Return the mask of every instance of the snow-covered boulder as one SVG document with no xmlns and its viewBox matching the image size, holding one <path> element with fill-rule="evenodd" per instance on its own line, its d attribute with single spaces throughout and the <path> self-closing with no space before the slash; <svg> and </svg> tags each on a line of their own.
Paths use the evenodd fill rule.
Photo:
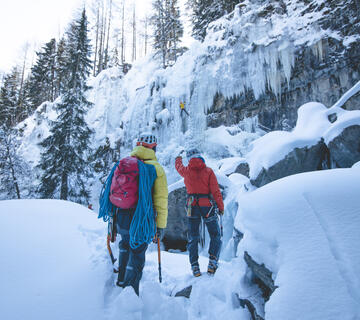
<svg viewBox="0 0 360 320">
<path fill-rule="evenodd" d="M 265 319 L 300 319 L 304 320 L 323 319 L 343 320 L 358 319 L 360 315 L 360 252 L 359 248 L 360 238 L 360 200 L 359 196 L 360 182 L 360 167 L 357 165 L 350 169 L 337 169 L 306 173 L 290 176 L 274 182 L 238 198 L 239 207 L 234 226 L 245 234 L 238 247 L 238 259 L 242 259 L 246 250 L 258 264 L 263 264 L 271 271 L 276 289 L 265 304 Z"/>
<path fill-rule="evenodd" d="M 254 186 L 259 187 L 271 182 L 290 175 L 306 172 L 320 170 L 325 167 L 328 168 L 329 160 L 328 149 L 323 141 L 319 141 L 318 143 L 310 147 L 306 146 L 301 148 L 296 148 L 287 154 L 284 158 L 267 169 L 262 168 L 262 169 L 256 178 L 251 180 L 251 182 Z"/>
<path fill-rule="evenodd" d="M 298 118 L 296 126 L 291 132 L 285 131 L 273 131 L 254 141 L 252 150 L 246 157 L 250 167 L 250 179 L 254 185 L 260 187 L 270 182 L 292 174 L 331 168 L 331 158 L 336 167 L 350 167 L 360 159 L 360 110 L 347 111 L 341 108 L 346 102 L 360 91 L 360 80 L 356 85 L 345 93 L 337 103 L 330 108 L 326 108 L 323 104 L 312 102 L 305 104 L 298 109 Z"/>
<path fill-rule="evenodd" d="M 185 206 L 187 195 L 185 187 L 180 188 L 176 189 L 169 193 L 168 204 L 168 217 L 167 228 L 165 229 L 164 242 L 166 248 L 186 249 L 187 237 L 187 219 L 185 210 Z"/>
</svg>

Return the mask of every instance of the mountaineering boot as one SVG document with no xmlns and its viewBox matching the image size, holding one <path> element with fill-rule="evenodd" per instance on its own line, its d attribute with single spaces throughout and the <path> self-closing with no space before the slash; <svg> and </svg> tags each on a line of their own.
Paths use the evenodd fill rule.
<svg viewBox="0 0 360 320">
<path fill-rule="evenodd" d="M 200 269 L 198 265 L 194 265 L 190 268 L 192 268 L 193 275 L 196 277 L 202 276 L 201 275 Z"/>
<path fill-rule="evenodd" d="M 218 267 L 218 263 L 215 257 L 214 256 L 210 256 L 209 261 L 208 267 L 207 271 L 208 275 L 214 275 L 216 271 L 216 270 Z"/>
</svg>

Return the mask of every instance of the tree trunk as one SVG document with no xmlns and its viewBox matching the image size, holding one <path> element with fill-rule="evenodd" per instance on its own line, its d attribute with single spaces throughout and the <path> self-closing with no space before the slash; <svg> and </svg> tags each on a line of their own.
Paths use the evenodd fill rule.
<svg viewBox="0 0 360 320">
<path fill-rule="evenodd" d="M 10 149 L 9 145 L 6 146 L 7 150 L 8 156 L 10 167 L 12 177 L 14 185 L 14 186 L 17 196 L 18 199 L 21 199 L 20 191 L 16 177 L 15 172 L 14 166 L 10 153 Z"/>
<path fill-rule="evenodd" d="M 132 54 L 132 61 L 136 60 L 136 9 L 135 4 L 134 2 L 133 13 L 133 37 Z"/>
<path fill-rule="evenodd" d="M 125 42 L 124 28 L 125 10 L 125 0 L 123 0 L 122 15 L 122 32 L 121 49 L 121 64 L 124 65 L 125 61 L 125 46 L 124 42 Z"/>
<path fill-rule="evenodd" d="M 109 16 L 108 21 L 107 36 L 105 52 L 105 57 L 104 66 L 106 69 L 108 65 L 109 55 L 109 40 L 110 30 L 112 15 L 112 0 L 110 0 L 109 7 Z"/>
<path fill-rule="evenodd" d="M 148 30 L 148 19 L 146 15 L 145 20 L 145 57 L 147 53 L 147 51 L 148 33 L 146 32 L 148 32 L 147 28 Z"/>
<path fill-rule="evenodd" d="M 97 15 L 96 28 L 96 32 L 95 49 L 95 53 L 93 67 L 93 76 L 96 76 L 96 72 L 97 54 L 98 47 L 99 29 L 99 5 L 97 8 Z"/>
<path fill-rule="evenodd" d="M 68 175 L 66 171 L 64 170 L 62 174 L 61 180 L 61 184 L 60 199 L 63 200 L 67 200 L 68 196 Z"/>
</svg>

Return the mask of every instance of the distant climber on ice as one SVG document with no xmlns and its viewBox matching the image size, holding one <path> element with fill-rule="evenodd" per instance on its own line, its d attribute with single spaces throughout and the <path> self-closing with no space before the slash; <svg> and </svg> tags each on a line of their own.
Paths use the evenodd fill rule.
<svg viewBox="0 0 360 320">
<path fill-rule="evenodd" d="M 185 106 L 184 102 L 181 101 L 179 106 L 180 106 L 181 111 L 180 112 L 180 116 L 184 115 L 183 114 L 184 111 L 189 117 L 189 114 L 185 108 Z"/>
<path fill-rule="evenodd" d="M 201 275 L 198 260 L 199 227 L 202 219 L 204 220 L 210 236 L 209 256 L 209 260 L 207 272 L 211 275 L 215 273 L 218 267 L 218 261 L 222 243 L 220 230 L 215 205 L 217 205 L 220 215 L 224 215 L 224 207 L 223 200 L 216 177 L 212 169 L 206 166 L 205 161 L 198 150 L 195 147 L 185 152 L 189 162 L 188 166 L 184 166 L 182 162 L 182 155 L 185 151 L 180 152 L 175 161 L 175 167 L 179 174 L 183 177 L 188 196 L 187 203 L 189 207 L 188 214 L 188 244 L 189 258 L 193 274 L 196 278 Z"/>
</svg>

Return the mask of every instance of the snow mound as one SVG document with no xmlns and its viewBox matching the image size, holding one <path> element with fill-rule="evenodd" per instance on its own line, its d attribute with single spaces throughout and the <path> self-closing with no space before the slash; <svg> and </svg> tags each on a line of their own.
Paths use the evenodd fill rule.
<svg viewBox="0 0 360 320">
<path fill-rule="evenodd" d="M 98 253 L 96 248 L 105 246 L 99 241 L 100 235 L 105 239 L 104 230 L 100 229 L 101 225 L 95 213 L 82 206 L 70 202 L 55 200 L 12 200 L 8 201 L 0 201 L 0 216 L 1 220 L 0 231 L 1 238 L 0 245 L 1 256 L 0 273 L 0 297 L 0 319 L 70 319 L 79 318 L 94 319 L 103 319 L 101 308 L 103 304 L 102 294 L 105 282 L 102 278 L 106 270 L 105 256 Z"/>
<path fill-rule="evenodd" d="M 350 169 L 338 169 L 300 174 L 280 179 L 244 196 L 239 196 L 238 201 L 239 207 L 234 226 L 245 234 L 239 245 L 239 255 L 242 256 L 241 252 L 246 251 L 259 263 L 263 263 L 272 270 L 275 283 L 278 287 L 265 305 L 266 319 L 358 319 L 360 315 L 360 252 L 359 248 L 360 238 L 360 200 L 359 196 L 360 184 L 360 173 L 358 165 Z"/>
</svg>

